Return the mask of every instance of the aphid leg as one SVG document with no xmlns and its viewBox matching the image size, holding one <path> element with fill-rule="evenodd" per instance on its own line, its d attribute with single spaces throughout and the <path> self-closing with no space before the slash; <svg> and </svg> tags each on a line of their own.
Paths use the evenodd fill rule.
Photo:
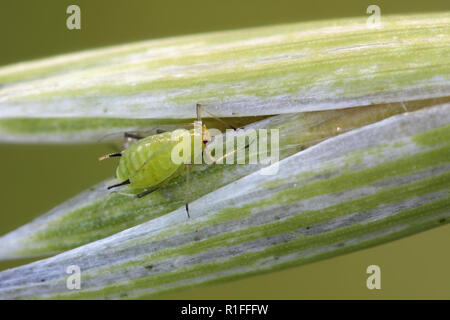
<svg viewBox="0 0 450 320">
<path fill-rule="evenodd" d="M 124 132 L 124 140 L 122 146 L 123 149 L 126 149 L 132 144 L 139 140 L 144 138 L 143 136 L 136 134 L 128 132 Z"/>
<path fill-rule="evenodd" d="M 409 112 L 408 111 L 403 101 L 401 101 L 401 105 L 405 112 Z"/>
<path fill-rule="evenodd" d="M 157 190 L 160 187 L 155 187 L 151 188 L 140 193 L 136 195 L 137 198 L 141 198 Z"/>
<path fill-rule="evenodd" d="M 100 161 L 104 160 L 111 157 L 120 157 L 122 155 L 121 152 L 116 152 L 118 153 L 111 153 L 103 156 L 98 159 Z"/>
<path fill-rule="evenodd" d="M 213 157 L 207 148 L 205 148 L 204 151 L 211 162 L 211 164 L 215 164 L 219 161 L 226 158 L 231 155 L 237 152 L 237 150 L 234 150 L 218 158 Z"/>
<path fill-rule="evenodd" d="M 235 130 L 236 132 L 237 128 L 228 123 L 222 119 L 216 116 L 212 113 L 209 111 L 205 109 L 203 110 L 211 116 L 211 117 L 225 125 L 231 129 Z"/>
<path fill-rule="evenodd" d="M 220 161 L 237 152 L 237 150 L 230 151 L 230 152 L 218 158 L 213 157 L 208 149 L 209 148 L 202 149 L 204 150 L 202 151 L 205 152 L 207 156 L 212 163 L 210 164 L 215 164 Z M 249 147 L 256 139 L 255 139 L 249 143 L 246 145 L 245 145 L 244 149 L 248 149 Z"/>
<path fill-rule="evenodd" d="M 103 211 L 113 194 L 116 194 L 130 197 L 134 197 L 136 195 L 134 194 L 126 193 L 118 191 L 113 191 L 109 193 L 103 202 L 100 208 L 100 211 Z"/>
<path fill-rule="evenodd" d="M 128 138 L 136 140 L 139 140 L 145 137 L 139 135 L 127 132 L 124 133 L 124 138 Z"/>
<path fill-rule="evenodd" d="M 189 217 L 190 219 L 189 206 L 189 195 L 190 185 L 189 187 L 190 179 L 190 175 L 191 163 L 186 163 L 185 167 L 186 171 L 186 179 L 185 198 L 185 207 L 188 219 Z"/>
<path fill-rule="evenodd" d="M 147 135 L 136 134 L 134 133 L 126 132 L 125 131 L 124 136 L 123 148 L 126 149 L 133 143 L 142 139 L 146 137 Z M 160 134 L 166 132 L 165 130 L 160 129 L 156 129 L 156 134 Z"/>
<path fill-rule="evenodd" d="M 130 184 L 130 180 L 128 178 L 127 180 L 117 184 L 113 185 L 107 187 L 108 190 L 112 188 L 113 188 L 125 185 Z"/>
</svg>

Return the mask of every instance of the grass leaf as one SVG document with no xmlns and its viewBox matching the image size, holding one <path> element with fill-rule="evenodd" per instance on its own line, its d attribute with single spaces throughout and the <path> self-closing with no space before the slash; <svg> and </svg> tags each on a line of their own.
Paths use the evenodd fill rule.
<svg viewBox="0 0 450 320">
<path fill-rule="evenodd" d="M 0 142 L 61 143 L 95 141 L 101 138 L 114 139 L 112 133 L 160 128 L 170 130 L 185 125 L 195 117 L 195 103 L 201 103 L 218 117 L 229 117 L 245 128 L 280 129 L 280 161 L 270 166 L 279 170 L 276 175 L 263 175 L 264 165 L 194 165 L 189 195 L 192 219 L 187 219 L 184 207 L 185 177 L 181 174 L 147 197 L 139 199 L 105 191 L 111 180 L 105 181 L 64 203 L 32 222 L 0 238 L 0 259 L 55 255 L 27 265 L 0 272 L 0 298 L 142 298 L 201 284 L 223 281 L 298 265 L 375 245 L 448 223 L 450 216 L 449 190 L 450 148 L 450 16 L 449 12 L 402 16 L 384 16 L 382 28 L 369 28 L 364 17 L 220 32 L 141 42 L 59 56 L 0 68 Z M 82 270 L 82 290 L 66 290 L 66 267 L 77 264 Z M 221 128 L 215 120 L 205 119 L 209 127 Z"/>
<path fill-rule="evenodd" d="M 383 16 L 382 28 L 369 28 L 366 24 L 366 17 L 294 24 L 204 34 L 141 42 L 71 54 L 8 66 L 0 68 L 0 140 L 14 142 L 69 142 L 92 141 L 112 132 L 159 126 L 173 126 L 195 117 L 195 103 L 202 103 L 212 112 L 221 117 L 242 117 L 324 110 L 447 97 L 450 87 L 450 16 L 449 12 L 402 16 Z"/>
<path fill-rule="evenodd" d="M 186 176 L 182 174 L 170 180 L 157 191 L 141 199 L 137 199 L 117 193 L 110 193 L 105 187 L 118 182 L 109 179 L 93 187 L 70 200 L 60 205 L 36 220 L 0 238 L 0 259 L 8 259 L 52 255 L 108 236 L 170 212 L 179 207 L 183 207 L 185 202 Z M 405 108 L 411 111 L 435 105 L 436 99 L 411 103 L 375 105 L 376 106 L 303 113 L 279 115 L 248 125 L 245 129 L 279 129 L 280 160 L 329 138 L 384 119 L 393 115 L 403 113 Z M 192 201 L 221 187 L 260 169 L 262 165 L 193 165 L 189 190 L 189 199 Z M 124 192 L 133 192 L 126 188 Z"/>
<path fill-rule="evenodd" d="M 302 264 L 378 244 L 450 222 L 450 160 L 450 103 L 387 118 L 386 119 L 326 140 L 302 152 L 296 153 L 275 164 L 280 167 L 277 175 L 264 175 L 257 171 L 203 196 L 191 204 L 192 218 L 188 220 L 182 208 L 111 236 L 46 259 L 0 273 L 0 298 L 134 298 L 147 297 L 200 284 L 228 280 Z M 82 290 L 66 290 L 66 267 L 76 265 L 81 268 Z"/>
</svg>

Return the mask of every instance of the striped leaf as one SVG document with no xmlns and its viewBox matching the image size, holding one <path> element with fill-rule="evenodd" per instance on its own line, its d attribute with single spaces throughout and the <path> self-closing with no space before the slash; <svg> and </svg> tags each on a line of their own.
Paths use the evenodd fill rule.
<svg viewBox="0 0 450 320">
<path fill-rule="evenodd" d="M 280 130 L 280 162 L 273 165 L 280 171 L 275 175 L 262 175 L 263 165 L 195 166 L 190 185 L 191 219 L 187 219 L 184 210 L 185 177 L 180 175 L 146 198 L 140 199 L 107 192 L 104 187 L 112 181 L 103 182 L 32 222 L 0 238 L 0 259 L 58 254 L 52 257 L 0 273 L 0 298 L 124 298 L 147 297 L 200 284 L 227 280 L 302 264 L 378 244 L 447 223 L 449 219 L 450 29 L 450 13 L 383 17 L 383 27 L 370 29 L 363 18 L 306 23 L 206 34 L 143 42 L 67 55 L 0 68 L 0 140 L 12 142 L 82 142 L 114 137 L 111 133 L 126 130 L 173 129 L 192 121 L 195 103 L 203 103 L 208 110 L 220 117 L 233 117 L 239 126 Z M 66 288 L 67 268 L 70 264 L 80 266 L 82 273 L 82 290 L 71 291 Z M 219 127 L 217 122 L 206 119 L 209 127 Z"/>
<path fill-rule="evenodd" d="M 146 297 L 203 283 L 212 283 L 301 264 L 367 247 L 450 222 L 450 103 L 392 117 L 326 140 L 301 152 L 296 153 L 273 165 L 279 168 L 277 175 L 262 175 L 259 170 L 201 197 L 191 204 L 192 218 L 188 220 L 182 208 L 106 238 L 37 262 L 0 273 L 0 298 L 127 298 Z M 66 267 L 77 264 L 81 270 L 81 290 L 68 290 Z"/>
<path fill-rule="evenodd" d="M 159 126 L 170 128 L 195 116 L 195 103 L 202 103 L 219 117 L 244 117 L 365 106 L 376 104 L 421 100 L 447 97 L 450 90 L 450 14 L 446 12 L 421 15 L 399 16 L 383 16 L 381 28 L 369 28 L 366 24 L 366 17 L 295 24 L 204 34 L 141 42 L 65 55 L 37 61 L 22 63 L 0 68 L 0 137 L 1 141 L 50 142 L 68 142 L 91 141 L 112 132 Z"/>
<path fill-rule="evenodd" d="M 60 205 L 36 220 L 0 238 L 0 259 L 8 259 L 52 255 L 108 236 L 170 212 L 184 206 L 186 190 L 186 177 L 181 173 L 177 178 L 170 180 L 157 191 L 141 199 L 137 199 L 117 193 L 110 193 L 105 187 L 118 182 L 111 179 L 102 182 L 72 199 Z M 366 107 L 281 115 L 272 117 L 249 125 L 245 129 L 279 129 L 280 159 L 283 159 L 333 136 L 379 121 L 387 117 L 404 112 L 405 108 L 410 111 L 417 110 L 436 103 L 435 99 L 425 101 L 396 104 L 388 104 Z M 188 194 L 190 202 L 232 182 L 260 169 L 262 165 L 193 165 Z M 124 193 L 141 192 L 125 189 Z"/>
</svg>

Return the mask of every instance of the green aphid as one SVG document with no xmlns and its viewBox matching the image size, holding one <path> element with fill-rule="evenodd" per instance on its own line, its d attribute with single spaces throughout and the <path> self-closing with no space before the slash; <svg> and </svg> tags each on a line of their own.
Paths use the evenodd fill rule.
<svg viewBox="0 0 450 320">
<path fill-rule="evenodd" d="M 173 139 L 172 132 L 161 132 L 157 134 L 146 137 L 141 137 L 133 134 L 125 133 L 126 137 L 138 140 L 129 147 L 121 152 L 109 154 L 102 157 L 98 160 L 103 160 L 112 157 L 120 157 L 120 161 L 116 171 L 116 176 L 120 183 L 107 187 L 109 189 L 121 186 L 128 185 L 133 189 L 145 189 L 145 191 L 136 195 L 140 198 L 158 189 L 161 184 L 172 177 L 177 173 L 181 166 L 185 166 L 187 175 L 187 184 L 189 181 L 189 170 L 196 157 L 203 157 L 203 152 L 207 144 L 211 138 L 205 125 L 201 123 L 201 105 L 197 103 L 197 125 L 200 125 L 200 130 L 192 129 L 188 131 L 191 141 L 191 146 L 195 144 L 194 139 L 201 138 L 201 152 L 196 154 L 194 146 L 191 149 L 191 154 L 187 162 L 177 164 L 172 159 L 172 150 L 182 142 L 183 137 L 181 134 L 178 139 Z M 186 211 L 189 218 L 188 200 L 186 196 Z M 214 164 L 220 159 L 211 159 Z"/>
</svg>

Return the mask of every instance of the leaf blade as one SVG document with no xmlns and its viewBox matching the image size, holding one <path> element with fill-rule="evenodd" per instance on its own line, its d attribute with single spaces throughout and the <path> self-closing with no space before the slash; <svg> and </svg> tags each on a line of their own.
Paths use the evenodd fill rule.
<svg viewBox="0 0 450 320">
<path fill-rule="evenodd" d="M 0 130 L 9 141 L 33 140 L 33 135 L 15 124 L 13 131 L 7 123 L 15 118 L 41 118 L 51 127 L 53 118 L 97 118 L 106 123 L 115 122 L 111 118 L 139 119 L 147 118 L 163 124 L 175 119 L 195 119 L 195 104 L 201 102 L 219 117 L 239 117 L 335 109 L 384 103 L 448 97 L 450 82 L 450 40 L 449 13 L 436 13 L 427 15 L 385 16 L 382 29 L 367 29 L 365 18 L 297 24 L 198 35 L 137 43 L 67 55 L 39 61 L 0 68 L 0 105 L 1 113 Z M 96 127 L 95 122 L 88 119 L 74 132 L 61 127 L 61 141 L 74 141 L 78 135 L 80 141 L 88 141 Z M 53 141 L 45 131 L 39 138 Z M 27 129 L 27 123 L 22 123 L 22 128 Z"/>
<path fill-rule="evenodd" d="M 450 218 L 448 137 L 450 133 L 450 103 L 402 115 L 398 115 L 330 139 L 281 161 L 277 176 L 264 176 L 256 172 L 211 193 L 192 203 L 192 219 L 187 221 L 182 208 L 173 212 L 104 239 L 29 265 L 1 272 L 0 297 L 69 298 L 120 298 L 125 292 L 130 297 L 146 297 L 202 283 L 234 279 L 252 274 L 271 271 L 328 257 L 381 243 L 446 223 Z M 84 287 L 79 293 L 66 291 L 64 266 L 68 264 L 78 264 L 83 271 Z"/>
</svg>

